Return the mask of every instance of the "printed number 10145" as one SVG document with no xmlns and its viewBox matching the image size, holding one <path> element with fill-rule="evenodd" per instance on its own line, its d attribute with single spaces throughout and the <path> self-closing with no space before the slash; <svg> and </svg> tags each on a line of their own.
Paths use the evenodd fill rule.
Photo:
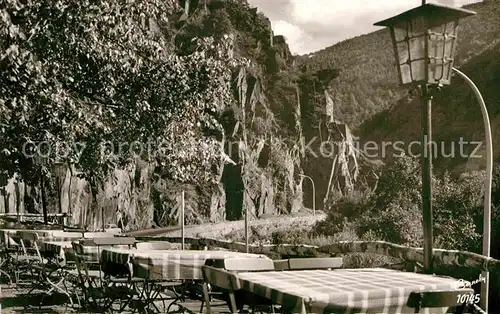
<svg viewBox="0 0 500 314">
<path fill-rule="evenodd" d="M 457 303 L 463 304 L 464 303 L 472 303 L 474 304 L 479 302 L 480 300 L 480 294 L 459 294 L 457 297 Z"/>
</svg>

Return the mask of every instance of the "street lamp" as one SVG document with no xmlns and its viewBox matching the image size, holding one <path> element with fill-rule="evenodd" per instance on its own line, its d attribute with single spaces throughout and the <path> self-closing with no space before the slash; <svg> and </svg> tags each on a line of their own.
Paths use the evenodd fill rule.
<svg viewBox="0 0 500 314">
<path fill-rule="evenodd" d="M 421 91 L 422 109 L 422 169 L 422 200 L 424 239 L 424 267 L 427 272 L 432 272 L 433 221 L 432 212 L 432 190 L 431 186 L 432 170 L 431 108 L 432 104 L 431 88 L 450 84 L 451 80 L 457 37 L 459 19 L 476 14 L 472 11 L 433 4 L 426 4 L 424 0 L 422 5 L 393 17 L 374 24 L 378 26 L 384 26 L 390 29 L 397 64 L 400 86 L 419 86 Z"/>
</svg>

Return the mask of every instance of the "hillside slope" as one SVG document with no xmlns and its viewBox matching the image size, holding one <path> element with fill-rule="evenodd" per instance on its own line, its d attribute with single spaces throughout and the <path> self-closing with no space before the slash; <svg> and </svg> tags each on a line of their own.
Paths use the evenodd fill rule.
<svg viewBox="0 0 500 314">
<path fill-rule="evenodd" d="M 467 83 L 458 76 L 454 76 L 451 86 L 446 87 L 436 93 L 433 102 L 433 140 L 437 143 L 438 157 L 435 163 L 438 168 L 454 169 L 459 172 L 484 168 L 484 145 L 475 154 L 476 142 L 483 142 L 485 138 L 483 121 L 479 105 L 476 98 Z M 359 133 L 364 141 L 387 142 L 403 141 L 408 144 L 412 141 L 420 141 L 420 105 L 418 97 L 409 97 L 401 100 L 391 108 L 376 115 L 361 126 Z M 500 94 L 498 88 L 500 84 L 500 44 L 497 45 L 468 60 L 460 69 L 473 80 L 480 90 L 487 106 L 491 122 L 493 143 L 493 147 L 498 147 L 500 143 Z M 493 150 L 496 159 L 500 156 L 499 150 Z M 463 144 L 463 155 L 460 151 L 460 140 Z M 417 148 L 413 148 L 413 153 L 417 153 Z"/>
<path fill-rule="evenodd" d="M 312 72 L 326 68 L 340 68 L 340 77 L 330 85 L 334 100 L 337 119 L 349 124 L 354 130 L 373 115 L 387 109 L 407 94 L 407 90 L 398 87 L 396 70 L 393 49 L 388 30 L 384 29 L 369 34 L 349 39 L 322 50 L 299 58 L 296 63 L 298 69 L 307 72 Z M 462 20 L 460 25 L 456 64 L 459 65 L 493 47 L 500 41 L 500 0 L 487 0 L 486 1 L 466 6 L 467 9 L 476 11 L 477 15 Z"/>
</svg>

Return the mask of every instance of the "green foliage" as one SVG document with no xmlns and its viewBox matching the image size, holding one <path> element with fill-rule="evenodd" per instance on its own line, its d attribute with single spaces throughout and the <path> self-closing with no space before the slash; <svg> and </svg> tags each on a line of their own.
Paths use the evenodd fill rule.
<svg viewBox="0 0 500 314">
<path fill-rule="evenodd" d="M 236 41 L 235 45 L 239 55 L 255 60 L 260 60 L 261 65 L 266 58 L 266 54 L 270 51 L 270 42 L 271 32 L 270 23 L 262 14 L 258 14 L 256 9 L 251 8 L 246 1 L 226 0 L 214 0 L 207 3 L 208 13 L 203 10 L 199 10 L 192 13 L 188 20 L 183 24 L 176 38 L 176 45 L 180 50 L 184 51 L 192 49 L 190 42 L 194 38 L 211 36 L 220 37 L 226 34 L 232 34 L 236 35 Z"/>
<path fill-rule="evenodd" d="M 0 158 L 1 168 L 11 173 L 18 172 L 25 179 L 30 180 L 42 164 L 48 166 L 58 161 L 71 162 L 92 182 L 103 179 L 113 169 L 138 157 L 158 164 L 163 174 L 175 180 L 190 182 L 214 178 L 210 167 L 221 159 L 220 144 L 213 138 L 204 136 L 203 131 L 207 129 L 221 130 L 216 118 L 219 110 L 228 106 L 231 100 L 229 85 L 230 72 L 227 41 L 220 45 L 209 39 L 199 42 L 197 52 L 182 57 L 174 54 L 168 37 L 168 17 L 174 13 L 175 5 L 172 1 L 151 0 L 139 2 L 79 1 L 13 1 L 3 1 L 0 6 L 0 43 L 3 54 L 0 63 L 1 145 L 3 149 Z M 62 142 L 73 147 L 80 144 L 83 148 L 79 156 L 74 149 L 62 161 L 53 153 L 38 160 L 23 155 L 22 149 L 26 143 L 46 142 L 52 148 Z M 131 145 L 137 140 L 143 150 L 118 149 L 120 143 Z M 114 147 L 102 153 L 102 143 L 110 141 Z M 161 144 L 160 154 L 153 155 Z M 153 152 L 145 148 L 153 146 Z"/>
<path fill-rule="evenodd" d="M 315 232 L 321 235 L 333 235 L 341 232 L 346 223 L 352 226 L 358 236 L 364 236 L 371 234 L 373 238 L 410 246 L 421 246 L 423 242 L 420 188 L 421 188 L 420 171 L 420 166 L 417 160 L 407 157 L 397 159 L 392 165 L 385 168 L 381 173 L 377 190 L 373 194 L 343 199 L 329 210 L 327 219 L 317 224 Z M 441 178 L 433 178 L 434 233 L 436 246 L 447 249 L 453 249 L 480 252 L 481 231 L 476 227 L 476 221 L 482 219 L 482 194 L 481 189 L 484 178 L 482 174 L 473 174 L 458 180 L 453 180 L 447 173 Z"/>
</svg>

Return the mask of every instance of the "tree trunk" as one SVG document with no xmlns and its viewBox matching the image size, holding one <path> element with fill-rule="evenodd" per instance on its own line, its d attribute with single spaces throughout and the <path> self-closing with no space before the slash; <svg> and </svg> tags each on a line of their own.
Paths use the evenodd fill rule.
<svg viewBox="0 0 500 314">
<path fill-rule="evenodd" d="M 42 202 L 42 206 L 43 214 L 44 224 L 47 224 L 48 222 L 47 204 L 46 201 L 45 189 L 44 178 L 42 174 L 40 177 L 40 185 Z"/>
<path fill-rule="evenodd" d="M 4 201 L 5 213 L 9 213 L 10 212 L 9 209 L 9 205 L 7 191 L 6 187 L 5 186 L 1 188 L 2 193 Z"/>
<path fill-rule="evenodd" d="M 16 211 L 18 218 L 18 224 L 20 221 L 20 206 L 21 202 L 20 201 L 20 196 L 19 183 L 17 180 L 14 182 L 15 194 L 15 202 Z"/>
<path fill-rule="evenodd" d="M 104 211 L 104 207 L 103 205 L 100 211 L 99 211 L 99 206 L 97 198 L 98 191 L 98 187 L 96 183 L 95 179 L 91 179 L 90 181 L 89 179 L 90 184 L 91 194 L 91 211 L 90 211 L 93 216 L 93 217 L 97 218 L 100 216 L 101 220 L 101 223 L 102 231 L 104 231 L 105 227 Z M 94 225 L 94 230 L 98 230 L 99 224 L 98 218 Z M 99 214 L 98 211 L 100 212 Z"/>
<path fill-rule="evenodd" d="M 74 221 L 72 215 L 72 207 L 71 192 L 73 173 L 72 166 L 73 165 L 69 164 L 69 169 L 70 173 L 68 187 L 68 215 L 70 223 L 68 224 L 72 225 Z M 64 180 L 63 182 L 65 182 Z"/>
</svg>

